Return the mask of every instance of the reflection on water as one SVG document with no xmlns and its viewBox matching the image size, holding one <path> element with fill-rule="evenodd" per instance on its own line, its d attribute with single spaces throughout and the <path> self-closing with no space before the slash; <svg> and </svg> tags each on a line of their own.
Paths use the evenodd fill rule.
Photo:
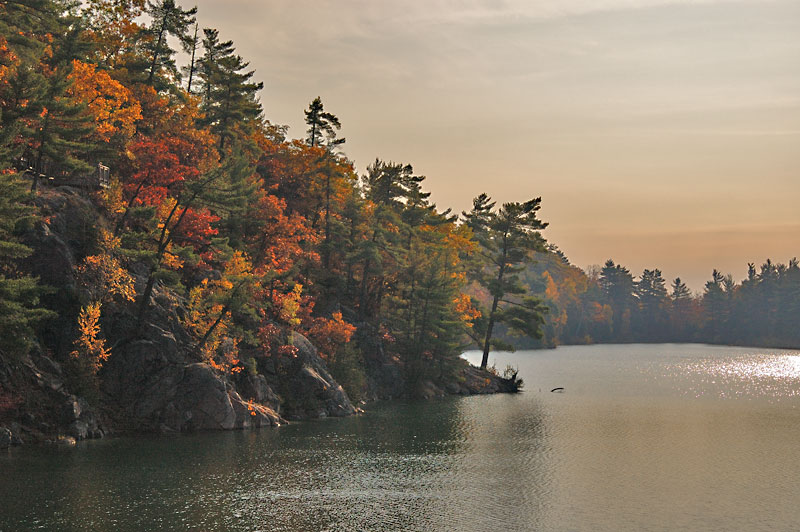
<svg viewBox="0 0 800 532">
<path fill-rule="evenodd" d="M 798 473 L 800 352 L 685 345 L 576 347 L 496 355 L 497 368 L 514 363 L 527 383 L 525 394 L 373 405 L 363 417 L 296 424 L 271 430 L 155 438 L 124 438 L 82 443 L 75 448 L 15 449 L 0 458 L 0 530 L 273 530 L 296 531 L 323 530 L 699 530 L 792 529 L 800 519 Z M 565 386 L 565 394 L 548 393 L 554 386 Z"/>
<path fill-rule="evenodd" d="M 731 396 L 751 398 L 761 396 L 770 398 L 776 401 L 796 396 L 800 390 L 797 384 L 800 380 L 800 355 L 785 353 L 759 353 L 736 356 L 729 359 L 706 358 L 695 362 L 671 367 L 676 372 L 688 372 L 696 375 L 702 384 L 685 391 L 698 397 L 704 393 L 714 393 L 722 398 Z"/>
</svg>

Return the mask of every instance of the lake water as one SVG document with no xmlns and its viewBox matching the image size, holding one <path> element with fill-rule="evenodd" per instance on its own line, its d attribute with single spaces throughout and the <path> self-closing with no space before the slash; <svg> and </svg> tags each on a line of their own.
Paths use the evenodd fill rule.
<svg viewBox="0 0 800 532">
<path fill-rule="evenodd" d="M 800 351 L 670 344 L 583 346 L 493 355 L 497 369 L 517 365 L 527 385 L 523 394 L 441 399 L 425 402 L 376 404 L 360 417 L 299 423 L 277 429 L 167 437 L 123 438 L 83 442 L 73 448 L 25 447 L 0 454 L 0 531 L 47 530 L 358 531 L 485 531 L 796 530 L 800 528 Z M 478 352 L 465 354 L 473 362 L 480 360 Z M 564 387 L 564 393 L 550 393 L 553 387 Z"/>
</svg>

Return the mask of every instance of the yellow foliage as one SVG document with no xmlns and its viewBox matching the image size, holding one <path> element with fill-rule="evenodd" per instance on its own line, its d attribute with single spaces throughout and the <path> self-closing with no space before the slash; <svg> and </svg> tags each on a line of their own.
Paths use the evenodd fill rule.
<svg viewBox="0 0 800 532">
<path fill-rule="evenodd" d="M 225 276 L 229 278 L 248 274 L 252 272 L 252 266 L 243 252 L 237 249 L 225 265 Z"/>
<path fill-rule="evenodd" d="M 552 301 L 557 302 L 559 299 L 559 291 L 557 286 L 552 277 L 548 271 L 545 271 L 541 274 L 544 279 L 546 284 L 545 296 Z"/>
<path fill-rule="evenodd" d="M 83 285 L 87 287 L 97 301 L 105 301 L 116 296 L 128 301 L 134 301 L 135 295 L 134 280 L 122 266 L 119 260 L 115 257 L 114 252 L 120 247 L 120 240 L 108 231 L 101 228 L 99 238 L 99 246 L 102 252 L 96 255 L 87 256 L 78 268 L 78 275 Z"/>
<path fill-rule="evenodd" d="M 291 326 L 298 326 L 302 320 L 296 316 L 300 308 L 300 303 L 303 286 L 297 283 L 291 293 L 287 294 L 285 298 L 283 299 L 280 311 L 280 318 Z"/>
<path fill-rule="evenodd" d="M 177 255 L 173 251 L 173 247 L 171 241 L 167 246 L 163 255 L 162 264 L 163 267 L 174 270 L 179 270 L 184 266 L 184 261 Z"/>
<path fill-rule="evenodd" d="M 101 368 L 103 362 L 110 356 L 110 350 L 105 347 L 105 341 L 101 338 L 97 338 L 100 331 L 99 321 L 101 310 L 101 304 L 98 300 L 82 308 L 78 320 L 79 335 L 74 344 L 74 349 L 71 353 L 72 357 L 82 362 L 88 366 L 93 375 Z"/>
<path fill-rule="evenodd" d="M 123 196 L 123 187 L 121 182 L 117 177 L 112 177 L 109 186 L 101 191 L 99 195 L 102 204 L 108 212 L 113 215 L 122 214 L 126 209 L 126 203 Z"/>
<path fill-rule="evenodd" d="M 219 279 L 203 279 L 200 284 L 190 290 L 184 324 L 198 339 L 206 338 L 202 345 L 200 355 L 203 360 L 219 371 L 226 373 L 236 373 L 242 370 L 238 357 L 238 339 L 233 337 L 230 330 L 232 321 L 229 313 L 221 301 L 222 297 L 234 287 L 233 279 L 249 274 L 252 267 L 244 254 L 237 250 L 228 261 Z"/>
<path fill-rule="evenodd" d="M 454 300 L 454 304 L 455 310 L 459 318 L 464 322 L 466 326 L 471 328 L 473 326 L 473 322 L 482 315 L 480 311 L 472 305 L 470 297 L 466 294 L 459 294 Z"/>
<path fill-rule="evenodd" d="M 73 60 L 73 69 L 69 77 L 73 82 L 67 92 L 79 102 L 86 104 L 88 110 L 95 119 L 97 135 L 105 142 L 109 142 L 114 135 L 120 134 L 126 138 L 132 137 L 135 132 L 135 123 L 142 118 L 140 103 L 133 96 L 130 90 L 117 81 L 111 78 L 106 71 L 98 70 L 95 65 Z"/>
</svg>

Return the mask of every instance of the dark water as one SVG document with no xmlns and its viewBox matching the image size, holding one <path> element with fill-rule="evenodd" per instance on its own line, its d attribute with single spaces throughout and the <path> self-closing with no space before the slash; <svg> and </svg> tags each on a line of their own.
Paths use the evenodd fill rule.
<svg viewBox="0 0 800 532">
<path fill-rule="evenodd" d="M 365 416 L 305 423 L 258 431 L 155 438 L 124 438 L 80 443 L 76 448 L 22 448 L 0 455 L 0 530 L 106 530 L 299 531 L 414 530 L 425 531 L 586 530 L 799 530 L 800 518 L 800 352 L 691 345 L 581 346 L 497 355 L 498 370 L 513 362 L 526 382 L 525 394 L 459 398 L 413 403 L 372 405 Z M 566 393 L 548 392 L 561 385 Z"/>
</svg>

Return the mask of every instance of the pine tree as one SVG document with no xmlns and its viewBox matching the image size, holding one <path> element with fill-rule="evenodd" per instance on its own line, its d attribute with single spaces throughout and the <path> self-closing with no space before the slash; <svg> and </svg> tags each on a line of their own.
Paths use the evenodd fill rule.
<svg viewBox="0 0 800 532">
<path fill-rule="evenodd" d="M 404 223 L 401 216 L 406 201 L 413 196 L 425 198 L 430 194 L 421 192 L 420 187 L 426 177 L 414 175 L 413 166 L 377 160 L 367 168 L 367 174 L 361 178 L 365 199 L 374 206 L 369 233 L 362 241 L 358 252 L 361 259 L 361 286 L 358 299 L 359 311 L 362 317 L 372 316 L 379 323 L 382 303 L 385 292 L 384 284 L 386 271 L 391 263 L 396 261 L 403 244 Z"/>
<path fill-rule="evenodd" d="M 191 94 L 192 92 L 192 85 L 198 64 L 196 57 L 197 48 L 200 43 L 198 39 L 198 31 L 199 25 L 195 23 L 194 33 L 189 45 L 191 52 L 190 63 L 182 69 L 187 75 L 188 78 L 186 91 Z"/>
<path fill-rule="evenodd" d="M 41 109 L 29 149 L 32 153 L 32 161 L 37 171 L 47 175 L 86 172 L 92 167 L 84 160 L 91 148 L 88 137 L 94 126 L 92 117 L 86 111 L 86 106 L 68 96 L 67 90 L 72 83 L 70 77 L 73 67 L 73 60 L 84 56 L 87 49 L 87 43 L 82 40 L 82 28 L 76 19 L 71 19 L 65 29 L 66 33 L 55 37 L 52 55 L 44 61 L 46 88 L 36 106 Z M 34 178 L 31 190 L 36 191 L 38 179 Z"/>
<path fill-rule="evenodd" d="M 47 90 L 48 84 L 42 68 L 42 61 L 46 59 L 47 34 L 61 32 L 61 26 L 55 4 L 49 0 L 20 0 L 0 3 L 0 169 L 10 168 L 23 153 L 26 142 L 34 133 L 33 125 L 42 110 L 39 102 Z"/>
<path fill-rule="evenodd" d="M 324 107 L 320 97 L 318 95 L 310 104 L 308 110 L 304 111 L 305 121 L 309 127 L 307 131 L 308 136 L 307 141 L 310 146 L 326 146 L 329 150 L 335 147 L 345 143 L 345 139 L 341 138 L 337 139 L 337 132 L 341 127 L 340 121 L 334 114 L 324 111 Z"/>
<path fill-rule="evenodd" d="M 706 282 L 703 295 L 703 301 L 706 312 L 706 332 L 709 336 L 710 341 L 720 341 L 723 325 L 727 317 L 723 284 L 725 278 L 722 273 L 715 269 L 712 272 L 712 279 Z"/>
<path fill-rule="evenodd" d="M 471 272 L 472 278 L 488 291 L 492 298 L 490 309 L 484 313 L 483 346 L 482 368 L 486 368 L 490 349 L 494 347 L 511 348 L 493 337 L 494 327 L 497 323 L 505 323 L 511 330 L 536 338 L 542 337 L 540 329 L 546 309 L 537 298 L 527 296 L 527 288 L 521 283 L 519 274 L 533 252 L 544 250 L 544 241 L 539 232 L 548 225 L 535 217 L 540 208 L 541 198 L 535 198 L 523 203 L 506 203 L 499 210 L 494 210 L 495 204 L 486 194 L 482 194 L 473 200 L 473 209 L 468 213 L 463 213 L 466 225 L 471 228 L 480 247 L 477 255 L 479 259 Z"/>
<path fill-rule="evenodd" d="M 667 315 L 667 291 L 665 282 L 659 269 L 650 270 L 645 268 L 639 281 L 635 283 L 635 291 L 639 304 L 641 325 L 640 329 L 643 333 L 644 340 L 653 341 L 661 338 L 666 327 Z"/>
<path fill-rule="evenodd" d="M 257 122 L 261 115 L 261 107 L 256 97 L 258 91 L 263 88 L 263 82 L 254 83 L 250 81 L 255 71 L 246 71 L 249 64 L 239 56 L 234 54 L 234 49 L 231 41 L 219 42 L 217 30 L 204 29 L 205 38 L 203 42 L 205 53 L 202 60 L 199 74 L 203 85 L 203 103 L 202 107 L 205 117 L 202 123 L 209 126 L 219 139 L 218 149 L 224 158 L 226 147 L 239 131 Z"/>
<path fill-rule="evenodd" d="M 329 268 L 332 249 L 331 235 L 332 227 L 331 214 L 334 173 L 341 170 L 341 166 L 334 152 L 335 148 L 345 143 L 345 138 L 337 138 L 337 132 L 341 127 L 339 119 L 331 113 L 325 111 L 320 97 L 316 97 L 310 104 L 308 110 L 304 111 L 306 124 L 309 126 L 307 143 L 312 147 L 322 147 L 326 150 L 322 156 L 323 162 L 322 173 L 324 177 L 324 212 L 323 216 L 324 230 L 324 238 L 322 246 L 322 260 L 324 270 Z"/>
<path fill-rule="evenodd" d="M 212 105 L 212 93 L 215 89 L 216 81 L 219 76 L 217 63 L 220 58 L 233 54 L 234 49 L 232 40 L 220 42 L 218 30 L 211 28 L 203 28 L 204 36 L 202 40 L 203 51 L 203 55 L 198 61 L 198 76 L 201 86 L 202 104 L 202 108 L 207 111 Z"/>
<path fill-rule="evenodd" d="M 26 192 L 26 184 L 12 175 L 0 173 L 0 356 L 18 357 L 25 354 L 34 342 L 34 326 L 40 321 L 53 315 L 53 313 L 39 306 L 39 298 L 45 291 L 35 278 L 19 273 L 17 263 L 31 254 L 33 250 L 21 243 L 20 233 L 30 228 L 36 220 L 35 209 L 31 204 L 31 195 Z"/>
<path fill-rule="evenodd" d="M 170 77 L 177 80 L 179 75 L 174 59 L 175 51 L 169 45 L 167 41 L 168 37 L 172 36 L 178 39 L 184 51 L 189 52 L 192 41 L 188 30 L 195 21 L 196 8 L 184 10 L 172 0 L 156 0 L 155 2 L 148 0 L 146 10 L 153 20 L 149 31 L 153 39 L 148 46 L 151 56 L 147 82 L 158 90 L 163 90 L 170 85 Z"/>
<path fill-rule="evenodd" d="M 604 265 L 600 273 L 599 282 L 605 299 L 612 308 L 612 334 L 617 341 L 629 341 L 632 335 L 631 324 L 631 314 L 636 305 L 634 292 L 635 284 L 632 276 L 629 270 L 621 265 L 616 265 L 610 258 Z"/>
</svg>

